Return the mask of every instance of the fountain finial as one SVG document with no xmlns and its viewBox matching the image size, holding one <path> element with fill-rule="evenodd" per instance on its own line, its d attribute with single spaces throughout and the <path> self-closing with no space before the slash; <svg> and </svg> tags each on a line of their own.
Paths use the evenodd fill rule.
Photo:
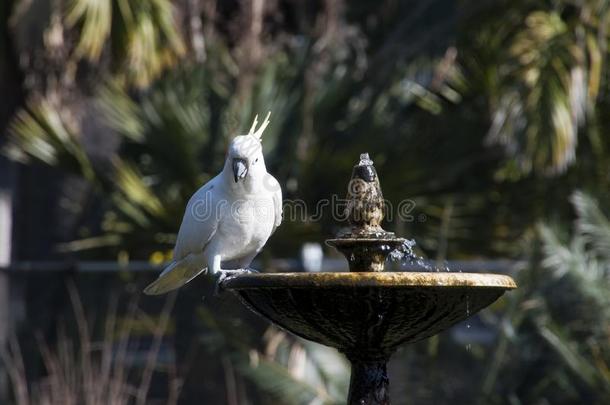
<svg viewBox="0 0 610 405">
<path fill-rule="evenodd" d="M 336 239 L 327 240 L 328 244 L 335 247 L 345 255 L 349 264 L 350 271 L 355 272 L 383 271 L 385 261 L 390 252 L 404 244 L 405 239 L 396 237 L 392 232 L 385 231 L 381 226 L 384 217 L 385 203 L 378 176 L 372 161 L 368 153 L 361 153 L 359 162 L 353 168 L 347 191 L 345 214 L 348 224 L 338 235 Z"/>
<path fill-rule="evenodd" d="M 360 154 L 360 160 L 359 164 L 360 166 L 369 165 L 373 165 L 373 161 L 370 158 L 368 153 L 364 153 Z"/>
<path fill-rule="evenodd" d="M 373 162 L 370 158 L 368 153 L 361 154 L 359 163 L 353 167 L 351 179 L 348 184 L 348 189 L 346 198 L 347 202 L 345 212 L 349 224 L 351 229 L 346 232 L 346 236 L 351 235 L 368 236 L 382 233 L 381 223 L 384 217 L 384 212 L 385 206 L 383 196 L 378 178 Z"/>
</svg>

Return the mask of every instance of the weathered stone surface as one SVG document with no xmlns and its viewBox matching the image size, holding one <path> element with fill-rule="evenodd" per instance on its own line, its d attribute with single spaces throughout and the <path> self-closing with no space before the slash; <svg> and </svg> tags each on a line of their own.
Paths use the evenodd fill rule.
<svg viewBox="0 0 610 405">
<path fill-rule="evenodd" d="M 235 291 L 245 303 L 258 313 L 287 330 L 301 337 L 339 349 L 350 357 L 356 356 L 366 360 L 388 357 L 400 344 L 414 342 L 436 334 L 476 313 L 493 302 L 507 290 L 517 287 L 509 276 L 487 274 L 453 273 L 379 272 L 359 273 L 284 273 L 243 275 L 224 281 L 224 288 Z"/>
</svg>

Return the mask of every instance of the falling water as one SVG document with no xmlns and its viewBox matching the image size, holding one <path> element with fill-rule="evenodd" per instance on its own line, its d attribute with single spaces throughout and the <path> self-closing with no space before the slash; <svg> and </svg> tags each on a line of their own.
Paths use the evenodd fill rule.
<svg viewBox="0 0 610 405">
<path fill-rule="evenodd" d="M 394 261 L 401 261 L 407 259 L 412 260 L 418 257 L 413 251 L 413 247 L 415 246 L 416 242 L 412 239 L 408 240 L 405 240 L 401 246 L 393 250 L 390 254 L 390 258 Z"/>
<path fill-rule="evenodd" d="M 467 320 L 470 316 L 470 303 L 469 296 L 470 295 L 466 294 L 466 314 Z M 466 350 L 469 351 L 471 350 L 471 345 L 469 342 L 466 346 Z M 468 330 L 469 329 L 471 328 L 470 322 L 468 321 L 466 326 Z"/>
<path fill-rule="evenodd" d="M 448 262 L 444 261 L 442 266 L 436 266 L 421 256 L 417 255 L 413 250 L 416 244 L 415 239 L 408 239 L 399 247 L 390 252 L 390 259 L 401 263 L 401 267 L 408 267 L 415 266 L 417 271 L 432 272 L 440 272 L 442 271 L 449 272 L 453 271 L 449 267 Z"/>
</svg>

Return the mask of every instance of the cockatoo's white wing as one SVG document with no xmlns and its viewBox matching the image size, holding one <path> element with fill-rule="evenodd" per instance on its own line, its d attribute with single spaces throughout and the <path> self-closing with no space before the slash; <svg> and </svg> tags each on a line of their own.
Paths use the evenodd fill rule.
<svg viewBox="0 0 610 405">
<path fill-rule="evenodd" d="M 150 295 L 162 294 L 182 286 L 191 280 L 206 269 L 207 264 L 203 255 L 203 250 L 215 234 L 218 227 L 219 220 L 217 206 L 220 199 L 214 191 L 218 178 L 214 178 L 195 193 L 188 203 L 178 235 L 174 251 L 174 259 L 164 270 L 156 281 L 147 286 L 144 292 Z"/>
<path fill-rule="evenodd" d="M 272 230 L 272 234 L 282 222 L 282 212 L 283 208 L 282 191 L 279 183 L 272 175 L 268 174 L 268 181 L 265 183 L 271 185 L 271 190 L 273 190 L 274 218 L 274 225 Z"/>
<path fill-rule="evenodd" d="M 218 190 L 218 175 L 202 187 L 192 196 L 187 205 L 178 234 L 174 250 L 174 260 L 180 260 L 192 253 L 198 254 L 202 251 L 216 232 L 220 220 L 219 215 L 218 204 L 220 200 Z"/>
</svg>

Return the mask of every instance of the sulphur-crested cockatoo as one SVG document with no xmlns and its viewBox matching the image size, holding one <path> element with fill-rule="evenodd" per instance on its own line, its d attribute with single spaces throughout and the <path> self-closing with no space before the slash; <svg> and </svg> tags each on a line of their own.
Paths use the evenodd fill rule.
<svg viewBox="0 0 610 405">
<path fill-rule="evenodd" d="M 246 271 L 252 260 L 260 251 L 282 220 L 282 195 L 281 188 L 277 180 L 267 172 L 262 151 L 261 138 L 263 132 L 269 123 L 269 113 L 265 120 L 257 130 L 257 117 L 248 134 L 235 137 L 229 146 L 223 170 L 194 194 L 188 202 L 177 238 L 173 260 L 160 275 L 158 279 L 145 288 L 145 293 L 152 295 L 161 294 L 182 286 L 201 273 L 217 275 L 220 283 L 227 275 Z"/>
</svg>

